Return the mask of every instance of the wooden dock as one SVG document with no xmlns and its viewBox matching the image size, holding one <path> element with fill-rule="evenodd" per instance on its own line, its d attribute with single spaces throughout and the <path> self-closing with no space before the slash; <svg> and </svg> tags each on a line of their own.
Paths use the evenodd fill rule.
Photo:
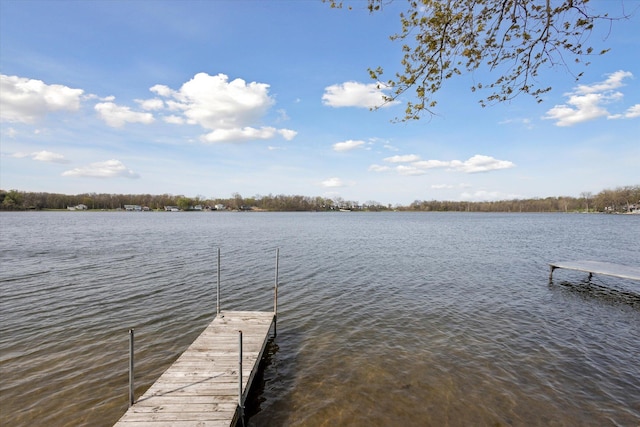
<svg viewBox="0 0 640 427">
<path fill-rule="evenodd" d="M 234 426 L 240 421 L 244 425 L 244 404 L 266 348 L 271 330 L 276 336 L 278 305 L 279 248 L 276 252 L 273 312 L 255 311 L 220 311 L 220 248 L 217 254 L 217 288 L 216 317 L 201 334 L 136 402 L 134 398 L 134 348 L 133 330 L 130 330 L 129 397 L 131 406 L 114 426 L 119 427 L 185 427 L 189 426 L 208 427 L 225 427 Z"/>
<path fill-rule="evenodd" d="M 265 350 L 272 326 L 275 330 L 275 312 L 235 311 L 221 311 L 203 332 L 187 349 L 129 409 L 115 425 L 116 427 L 149 426 L 157 427 L 174 426 L 228 427 L 236 425 L 241 416 L 241 411 Z M 242 365 L 240 365 L 240 335 L 238 331 L 242 331 Z M 240 389 L 239 371 L 242 372 L 242 393 Z"/>
<path fill-rule="evenodd" d="M 550 273 L 549 280 L 552 281 L 553 273 L 555 269 L 565 269 L 581 271 L 589 273 L 589 278 L 591 278 L 593 274 L 601 274 L 621 278 L 640 281 L 640 267 L 629 266 L 606 262 L 594 261 L 568 261 L 566 262 L 560 262 L 550 263 Z"/>
</svg>

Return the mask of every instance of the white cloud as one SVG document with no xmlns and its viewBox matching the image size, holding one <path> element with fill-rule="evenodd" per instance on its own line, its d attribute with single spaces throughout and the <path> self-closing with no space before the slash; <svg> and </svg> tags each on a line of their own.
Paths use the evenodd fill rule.
<svg viewBox="0 0 640 427">
<path fill-rule="evenodd" d="M 368 169 L 369 171 L 378 172 L 385 172 L 390 170 L 392 169 L 388 166 L 373 164 Z"/>
<path fill-rule="evenodd" d="M 578 85 L 573 92 L 564 95 L 569 97 L 565 104 L 553 106 L 542 118 L 556 121 L 555 125 L 563 127 L 569 126 L 603 117 L 614 119 L 639 117 L 634 106 L 629 109 L 623 114 L 612 114 L 603 106 L 618 102 L 623 99 L 623 94 L 615 90 L 623 86 L 623 79 L 633 77 L 632 72 L 618 71 L 608 75 L 607 79 L 603 82 L 596 83 L 589 85 Z"/>
<path fill-rule="evenodd" d="M 409 154 L 411 155 L 398 155 L 390 157 L 383 159 L 384 161 L 392 163 L 401 163 L 418 161 L 420 158 L 419 156 L 414 154 Z"/>
<path fill-rule="evenodd" d="M 58 154 L 44 150 L 43 151 L 35 152 L 31 154 L 32 158 L 35 160 L 48 162 L 50 161 L 61 160 L 65 159 L 63 155 Z"/>
<path fill-rule="evenodd" d="M 515 167 L 515 164 L 510 161 L 496 159 L 492 157 L 483 155 L 475 155 L 463 162 L 452 160 L 450 165 L 453 169 L 468 173 L 488 172 L 489 171 L 504 169 Z"/>
<path fill-rule="evenodd" d="M 46 162 L 57 163 L 69 163 L 62 154 L 55 153 L 44 150 L 42 151 L 27 153 L 19 152 L 12 154 L 12 157 L 19 158 L 24 158 L 29 157 L 34 160 Z"/>
<path fill-rule="evenodd" d="M 181 117 L 174 115 L 170 115 L 168 116 L 164 116 L 163 119 L 166 123 L 175 124 L 184 124 L 185 122 L 185 120 Z"/>
<path fill-rule="evenodd" d="M 293 130 L 287 129 L 279 129 L 278 132 L 281 136 L 287 140 L 292 140 L 296 136 L 298 132 Z"/>
<path fill-rule="evenodd" d="M 101 119 L 103 119 L 110 127 L 121 127 L 128 123 L 138 123 L 149 124 L 155 121 L 151 113 L 138 112 L 132 111 L 129 107 L 116 105 L 114 102 L 105 102 L 96 104 L 94 108 L 98 113 Z"/>
<path fill-rule="evenodd" d="M 269 85 L 261 83 L 252 82 L 248 84 L 243 79 L 235 79 L 229 83 L 227 75 L 221 74 L 211 76 L 205 73 L 198 73 L 191 80 L 183 85 L 178 93 L 174 95 L 189 122 L 194 124 L 198 124 L 207 129 L 230 129 L 243 127 L 260 119 L 274 102 L 268 94 Z"/>
<path fill-rule="evenodd" d="M 278 135 L 290 141 L 298 132 L 288 129 L 279 129 L 269 126 L 260 126 L 260 122 L 268 110 L 275 104 L 268 92 L 269 84 L 253 82 L 248 83 L 241 79 L 230 81 L 227 75 L 223 74 L 212 76 L 206 73 L 198 73 L 178 90 L 174 90 L 164 85 L 156 85 L 150 88 L 151 92 L 166 98 L 165 105 L 171 112 L 180 113 L 162 118 L 169 123 L 198 125 L 211 132 L 201 136 L 201 140 L 208 143 L 231 142 L 240 142 L 255 139 L 271 139 Z M 286 118 L 286 114 L 280 109 L 280 120 Z"/>
<path fill-rule="evenodd" d="M 434 184 L 430 186 L 430 188 L 435 189 L 445 189 L 464 188 L 469 188 L 470 186 L 471 185 L 467 184 L 462 183 L 457 185 L 447 184 Z"/>
<path fill-rule="evenodd" d="M 112 159 L 104 162 L 91 163 L 90 165 L 66 171 L 62 173 L 62 176 L 81 177 L 106 178 L 113 178 L 122 177 L 134 179 L 139 178 L 139 174 L 127 168 L 121 161 Z"/>
<path fill-rule="evenodd" d="M 341 84 L 332 85 L 325 88 L 325 92 L 322 97 L 323 104 L 332 107 L 359 107 L 364 108 L 387 107 L 397 104 L 398 102 L 384 102 L 384 85 L 376 83 L 366 84 L 353 81 L 349 81 Z"/>
<path fill-rule="evenodd" d="M 156 98 L 144 100 L 137 99 L 135 100 L 140 106 L 143 109 L 149 111 L 160 110 L 164 108 L 164 101 L 160 99 Z"/>
<path fill-rule="evenodd" d="M 32 159 L 45 162 L 66 163 L 67 162 L 62 154 L 55 153 L 43 150 L 43 151 L 36 152 L 32 153 Z"/>
<path fill-rule="evenodd" d="M 64 110 L 69 111 L 77 111 L 80 106 L 81 97 L 84 91 L 57 84 L 47 85 L 43 81 L 14 76 L 2 75 L 0 77 L 0 121 L 7 122 L 33 123 L 42 118 L 47 114 L 51 112 Z"/>
<path fill-rule="evenodd" d="M 608 116 L 609 119 L 614 119 L 633 118 L 640 117 L 640 104 L 636 104 L 628 109 L 623 113 L 621 114 L 617 114 Z"/>
<path fill-rule="evenodd" d="M 344 184 L 341 179 L 336 177 L 333 177 L 321 182 L 323 183 L 320 184 L 324 187 L 331 188 L 343 187 L 345 185 Z"/>
<path fill-rule="evenodd" d="M 339 152 L 348 151 L 361 147 L 366 144 L 365 141 L 357 140 L 346 140 L 348 141 L 339 142 L 333 145 L 333 150 Z"/>
<path fill-rule="evenodd" d="M 624 86 L 623 81 L 626 78 L 632 78 L 634 75 L 630 72 L 620 70 L 615 72 L 608 75 L 607 79 L 603 82 L 596 83 L 589 85 L 581 85 L 577 86 L 575 92 L 580 94 L 599 93 L 613 90 L 618 88 Z"/>
<path fill-rule="evenodd" d="M 640 104 L 636 104 L 628 109 L 625 114 L 625 117 L 628 118 L 633 118 L 640 117 Z"/>
<path fill-rule="evenodd" d="M 165 85 L 156 84 L 158 85 L 155 85 L 149 89 L 150 91 L 164 97 L 171 97 L 174 95 L 175 91 L 174 91 L 167 86 Z"/>
<path fill-rule="evenodd" d="M 457 160 L 446 161 L 438 160 L 421 160 L 418 155 L 413 154 L 409 155 L 399 155 L 386 158 L 384 160 L 390 163 L 403 163 L 394 168 L 400 175 L 424 175 L 428 169 L 443 168 L 448 170 L 469 173 L 489 172 L 489 171 L 512 168 L 516 166 L 513 162 L 505 160 L 499 160 L 489 156 L 481 155 L 475 155 L 465 161 Z M 369 167 L 369 171 L 380 172 L 389 170 L 389 168 L 382 167 L 378 165 L 373 165 Z"/>
<path fill-rule="evenodd" d="M 562 127 L 575 125 L 575 124 L 595 119 L 599 117 L 604 117 L 609 115 L 608 111 L 599 105 L 603 99 L 603 95 L 591 93 L 586 95 L 572 95 L 567 102 L 568 105 L 557 105 L 550 109 L 542 119 L 556 120 L 556 125 Z"/>
<path fill-rule="evenodd" d="M 396 171 L 401 175 L 416 176 L 420 175 L 424 175 L 426 172 L 425 170 L 412 165 L 400 165 L 396 167 Z"/>
<path fill-rule="evenodd" d="M 254 128 L 250 127 L 244 127 L 246 128 L 217 129 L 207 134 L 201 136 L 201 141 L 208 143 L 233 142 L 241 142 L 261 139 L 262 140 L 271 139 L 277 134 L 279 134 L 287 140 L 291 140 L 298 133 L 294 131 L 286 129 L 278 129 L 271 127 Z"/>
<path fill-rule="evenodd" d="M 420 160 L 412 163 L 412 165 L 421 169 L 445 168 L 451 166 L 453 162 L 460 162 L 455 160 L 453 161 L 430 160 L 429 160 Z"/>
<path fill-rule="evenodd" d="M 246 128 L 217 129 L 205 135 L 201 136 L 201 140 L 208 143 L 229 142 L 239 142 L 260 139 L 269 139 L 273 138 L 277 130 L 272 127 L 265 127 L 258 129 L 250 127 L 244 127 Z"/>
</svg>

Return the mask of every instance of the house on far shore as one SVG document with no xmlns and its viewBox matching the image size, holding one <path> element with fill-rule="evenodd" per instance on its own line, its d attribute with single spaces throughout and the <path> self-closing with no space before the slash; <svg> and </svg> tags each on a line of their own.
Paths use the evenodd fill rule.
<svg viewBox="0 0 640 427">
<path fill-rule="evenodd" d="M 88 206 L 83 204 L 79 204 L 75 206 L 68 206 L 67 209 L 71 211 L 80 210 L 87 210 L 88 208 Z"/>
<path fill-rule="evenodd" d="M 181 210 L 176 206 L 164 206 L 164 210 L 170 212 L 177 212 Z"/>
<path fill-rule="evenodd" d="M 124 205 L 124 210 L 127 211 L 141 211 L 143 210 L 141 206 L 139 205 Z"/>
<path fill-rule="evenodd" d="M 214 210 L 224 210 L 226 209 L 224 205 L 222 204 L 217 204 L 214 206 Z"/>
</svg>

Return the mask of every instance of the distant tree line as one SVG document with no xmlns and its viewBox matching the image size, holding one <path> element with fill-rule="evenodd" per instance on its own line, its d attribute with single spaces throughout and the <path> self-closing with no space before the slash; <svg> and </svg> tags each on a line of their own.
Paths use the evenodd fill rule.
<svg viewBox="0 0 640 427">
<path fill-rule="evenodd" d="M 183 195 L 119 194 L 90 193 L 74 195 L 38 192 L 10 191 L 0 190 L 0 210 L 61 210 L 83 205 L 89 210 L 111 210 L 124 209 L 125 205 L 138 205 L 154 210 L 163 210 L 167 206 L 174 206 L 182 210 L 191 210 L 197 207 L 201 210 L 221 208 L 228 210 L 300 211 L 356 210 L 371 211 L 399 210 L 404 211 L 531 212 L 589 212 L 620 213 L 640 211 L 640 185 L 633 185 L 604 190 L 596 194 L 584 192 L 578 197 L 555 197 L 478 202 L 433 200 L 429 201 L 417 200 L 407 206 L 384 204 L 374 201 L 364 203 L 336 198 L 314 197 L 295 195 L 258 195 L 246 198 L 237 193 L 228 198 L 206 198 L 199 196 L 191 198 Z"/>
</svg>

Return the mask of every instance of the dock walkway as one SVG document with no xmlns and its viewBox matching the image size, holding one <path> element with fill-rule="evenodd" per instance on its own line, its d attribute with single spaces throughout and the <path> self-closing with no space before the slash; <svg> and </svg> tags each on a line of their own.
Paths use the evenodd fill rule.
<svg viewBox="0 0 640 427">
<path fill-rule="evenodd" d="M 550 263 L 550 273 L 549 280 L 551 281 L 555 269 L 565 269 L 581 271 L 589 273 L 589 279 L 594 274 L 599 274 L 640 281 L 640 267 L 636 267 L 617 264 L 607 262 L 593 261 L 567 261 L 565 262 L 558 262 Z"/>
<path fill-rule="evenodd" d="M 274 323 L 275 313 L 271 312 L 236 311 L 221 311 L 202 333 L 187 349 L 129 409 L 115 425 L 116 427 L 149 426 L 157 427 L 176 426 L 228 427 L 236 424 L 240 415 L 239 394 L 239 331 L 242 331 L 242 401 L 243 403 L 256 373 L 267 343 L 270 331 Z"/>
<path fill-rule="evenodd" d="M 234 427 L 240 421 L 244 425 L 244 404 L 268 343 L 270 331 L 276 336 L 278 290 L 279 248 L 276 253 L 273 311 L 220 311 L 220 248 L 218 250 L 216 317 L 185 351 L 136 402 L 134 396 L 134 348 L 133 330 L 130 330 L 129 409 L 114 426 L 119 427 L 192 427 Z"/>
</svg>

